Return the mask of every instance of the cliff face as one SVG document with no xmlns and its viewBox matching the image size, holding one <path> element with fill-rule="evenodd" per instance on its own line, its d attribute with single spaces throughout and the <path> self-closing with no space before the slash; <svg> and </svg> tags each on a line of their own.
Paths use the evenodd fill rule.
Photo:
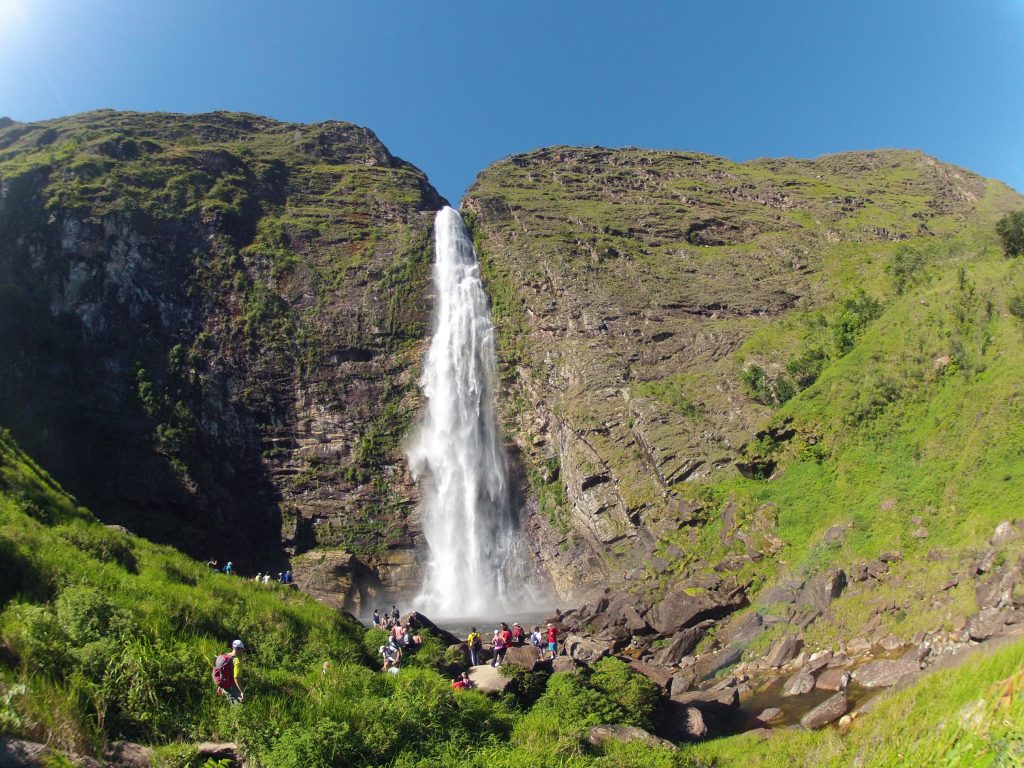
<svg viewBox="0 0 1024 768">
<path fill-rule="evenodd" d="M 863 324 L 881 312 L 887 267 L 896 256 L 943 241 L 1021 199 L 1000 186 L 914 151 L 884 151 L 841 154 L 812 160 L 760 160 L 738 164 L 719 158 L 683 153 L 558 147 L 512 157 L 483 170 L 463 201 L 474 227 L 502 338 L 505 391 L 503 410 L 533 494 L 530 522 L 538 555 L 564 597 L 620 575 L 656 584 L 663 572 L 708 555 L 707 537 L 715 536 L 724 499 L 721 483 L 737 476 L 768 479 L 776 464 L 758 445 L 792 438 L 794 430 L 779 426 L 762 430 L 780 405 L 811 384 L 823 369 L 844 355 Z M 749 548 L 755 559 L 782 546 L 770 531 L 778 509 L 748 514 Z M 846 341 L 834 342 L 851 301 L 856 325 Z"/>
<path fill-rule="evenodd" d="M 173 115 L 101 112 L 34 124 L 4 123 L 0 131 L 0 423 L 101 518 L 204 558 L 232 559 L 244 569 L 280 565 L 282 554 L 315 546 L 346 547 L 400 582 L 416 532 L 414 494 L 398 442 L 418 407 L 416 380 L 422 338 L 429 332 L 430 230 L 434 211 L 444 203 L 419 170 L 392 156 L 369 130 L 345 123 L 293 125 L 244 114 Z"/>
</svg>

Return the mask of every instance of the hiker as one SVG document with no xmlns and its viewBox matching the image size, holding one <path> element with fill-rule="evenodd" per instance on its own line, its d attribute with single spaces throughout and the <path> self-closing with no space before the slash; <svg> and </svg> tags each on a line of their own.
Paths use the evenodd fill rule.
<svg viewBox="0 0 1024 768">
<path fill-rule="evenodd" d="M 452 688 L 458 690 L 462 690 L 471 689 L 473 686 L 472 682 L 469 677 L 467 672 L 462 672 L 461 675 L 453 679 Z"/>
<path fill-rule="evenodd" d="M 400 619 L 400 615 L 399 611 L 395 605 L 392 606 L 391 616 L 394 623 L 397 624 Z"/>
<path fill-rule="evenodd" d="M 482 638 L 476 626 L 472 626 L 470 632 L 467 636 L 467 642 L 470 658 L 470 666 L 478 666 L 480 662 L 480 652 L 482 648 Z"/>
<path fill-rule="evenodd" d="M 507 623 L 505 622 L 501 622 L 500 627 L 502 638 L 506 647 L 506 648 L 512 644 L 512 633 Z"/>
<path fill-rule="evenodd" d="M 228 561 L 224 568 L 224 573 L 227 575 L 231 575 L 233 571 L 233 562 Z"/>
<path fill-rule="evenodd" d="M 518 622 L 514 622 L 511 634 L 511 644 L 515 646 L 520 646 L 524 644 L 526 635 L 524 630 Z"/>
<path fill-rule="evenodd" d="M 551 654 L 551 659 L 555 658 L 557 654 L 557 640 L 558 630 L 553 624 L 549 623 L 547 625 L 547 631 L 548 649 Z"/>
<path fill-rule="evenodd" d="M 530 636 L 531 645 L 537 648 L 543 648 L 544 640 L 539 626 L 535 626 L 533 631 Z"/>
<path fill-rule="evenodd" d="M 270 573 L 268 572 L 263 576 L 262 583 L 265 585 L 269 585 L 271 578 Z"/>
<path fill-rule="evenodd" d="M 405 642 L 407 629 L 400 624 L 396 624 L 391 631 L 391 637 L 395 644 L 400 646 L 406 643 Z"/>
<path fill-rule="evenodd" d="M 284 573 L 284 583 L 289 585 L 293 583 L 291 571 L 287 569 Z"/>
<path fill-rule="evenodd" d="M 384 645 L 380 646 L 379 651 L 383 657 L 383 664 L 382 671 L 386 672 L 393 669 L 397 671 L 400 664 L 401 656 L 401 649 L 389 642 Z"/>
<path fill-rule="evenodd" d="M 381 628 L 381 618 L 379 612 L 379 610 L 375 608 L 372 615 L 372 626 L 376 628 Z"/>
<path fill-rule="evenodd" d="M 237 639 L 232 642 L 232 651 L 218 656 L 215 660 L 212 676 L 219 695 L 227 696 L 232 705 L 241 704 L 245 698 L 239 682 L 240 672 L 240 655 L 244 653 L 246 649 L 241 640 Z"/>
<path fill-rule="evenodd" d="M 207 564 L 211 571 L 219 571 L 219 567 L 217 559 L 210 559 Z"/>
<path fill-rule="evenodd" d="M 500 630 L 496 628 L 493 633 L 493 642 L 494 659 L 492 666 L 496 668 L 500 666 L 504 658 L 507 645 L 505 640 Z"/>
</svg>

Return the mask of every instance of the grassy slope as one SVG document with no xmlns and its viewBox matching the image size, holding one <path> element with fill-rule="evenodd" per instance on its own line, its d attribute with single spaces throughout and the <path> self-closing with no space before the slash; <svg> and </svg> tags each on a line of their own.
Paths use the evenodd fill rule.
<svg viewBox="0 0 1024 768">
<path fill-rule="evenodd" d="M 100 525 L 11 442 L 6 432 L 0 432 L 0 733 L 42 741 L 58 749 L 95 755 L 108 740 L 125 738 L 156 745 L 162 766 L 196 766 L 192 741 L 223 738 L 240 742 L 250 764 L 271 768 L 392 765 L 411 766 L 582 766 L 676 768 L 695 765 L 687 754 L 612 744 L 597 750 L 582 745 L 587 727 L 608 722 L 648 726 L 657 709 L 654 685 L 613 659 L 587 677 L 558 674 L 543 695 L 530 675 L 517 684 L 525 703 L 536 700 L 528 712 L 510 696 L 494 699 L 478 692 L 455 693 L 438 669 L 444 665 L 444 648 L 428 635 L 425 646 L 407 660 L 397 677 L 376 671 L 376 650 L 384 633 L 368 630 L 299 594 L 214 573 L 170 549 Z M 246 704 L 233 709 L 215 695 L 208 675 L 213 658 L 235 637 L 242 637 L 250 648 L 243 667 Z"/>
</svg>

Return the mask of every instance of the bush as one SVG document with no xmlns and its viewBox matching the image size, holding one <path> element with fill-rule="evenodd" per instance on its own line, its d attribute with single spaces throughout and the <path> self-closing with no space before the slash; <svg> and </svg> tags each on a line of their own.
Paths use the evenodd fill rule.
<svg viewBox="0 0 1024 768">
<path fill-rule="evenodd" d="M 838 354 L 843 355 L 851 350 L 857 337 L 870 322 L 880 316 L 882 311 L 882 305 L 862 289 L 858 289 L 855 295 L 845 300 L 842 305 L 840 312 L 832 324 L 834 345 Z"/>
<path fill-rule="evenodd" d="M 659 701 L 658 687 L 644 675 L 636 673 L 623 661 L 613 658 L 603 658 L 593 666 L 589 681 L 590 685 L 620 705 L 624 714 L 621 723 L 649 729 Z"/>
<path fill-rule="evenodd" d="M 1004 252 L 1007 257 L 1015 257 L 1024 253 L 1024 209 L 1008 213 L 999 220 L 996 225 L 996 231 L 1001 241 Z"/>
</svg>

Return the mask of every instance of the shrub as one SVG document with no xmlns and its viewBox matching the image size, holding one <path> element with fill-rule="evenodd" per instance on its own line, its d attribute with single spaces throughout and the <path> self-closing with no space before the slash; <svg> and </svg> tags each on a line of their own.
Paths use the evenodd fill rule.
<svg viewBox="0 0 1024 768">
<path fill-rule="evenodd" d="M 1024 209 L 1008 213 L 999 220 L 996 225 L 996 232 L 1000 239 L 1005 255 L 1009 257 L 1015 257 L 1024 253 Z"/>
<path fill-rule="evenodd" d="M 855 295 L 845 300 L 838 315 L 832 324 L 834 345 L 838 354 L 843 355 L 851 350 L 856 338 L 869 323 L 881 315 L 882 305 L 860 287 Z"/>
<path fill-rule="evenodd" d="M 644 728 L 650 728 L 659 699 L 657 686 L 644 675 L 636 673 L 623 661 L 613 658 L 603 658 L 593 666 L 589 681 L 590 685 L 620 705 L 624 714 L 619 722 Z"/>
<path fill-rule="evenodd" d="M 897 294 L 903 294 L 907 287 L 918 281 L 921 273 L 927 261 L 923 252 L 906 244 L 900 244 L 885 265 L 884 270 L 891 280 Z"/>
</svg>

